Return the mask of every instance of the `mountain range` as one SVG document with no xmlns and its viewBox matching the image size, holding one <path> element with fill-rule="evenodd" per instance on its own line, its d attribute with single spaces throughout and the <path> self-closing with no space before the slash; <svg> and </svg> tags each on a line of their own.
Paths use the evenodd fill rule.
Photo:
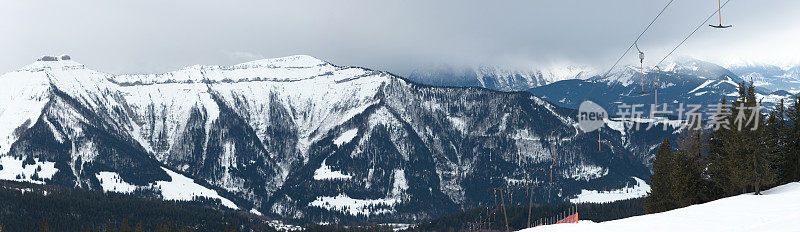
<svg viewBox="0 0 800 232">
<path fill-rule="evenodd" d="M 667 104 L 674 109 L 680 104 L 699 104 L 705 107 L 711 105 L 720 103 L 723 98 L 728 102 L 738 97 L 737 89 L 740 83 L 746 83 L 750 80 L 745 80 L 735 73 L 719 65 L 687 57 L 683 57 L 667 63 L 660 68 L 647 68 L 643 70 L 634 66 L 625 66 L 617 68 L 605 76 L 595 76 L 585 80 L 573 79 L 533 88 L 529 90 L 533 94 L 563 107 L 575 108 L 583 101 L 588 99 L 596 102 L 605 108 L 616 112 L 618 104 L 644 104 L 647 112 L 652 104 Z M 766 108 L 772 108 L 782 99 L 789 103 L 795 95 L 790 92 L 783 90 L 774 91 L 767 88 L 777 86 L 760 84 L 754 80 L 756 94 Z M 791 77 L 786 79 L 799 80 Z"/>
<path fill-rule="evenodd" d="M 786 67 L 779 67 L 774 65 L 754 63 L 742 63 L 729 65 L 726 67 L 737 75 L 746 80 L 752 80 L 756 86 L 762 87 L 772 91 L 776 91 L 783 90 L 795 94 L 800 93 L 800 65 L 788 68 Z"/>
<path fill-rule="evenodd" d="M 459 86 L 480 87 L 502 91 L 524 91 L 536 87 L 542 86 L 564 80 L 577 79 L 586 79 L 594 76 L 596 71 L 588 66 L 578 65 L 565 65 L 539 69 L 525 68 L 518 68 L 509 66 L 491 65 L 460 66 L 456 65 L 446 65 L 442 64 L 424 66 L 414 70 L 408 75 L 408 79 L 417 83 L 427 84 L 437 86 Z"/>
<path fill-rule="evenodd" d="M 670 113 L 661 116 L 673 119 L 677 118 L 677 108 L 683 103 L 685 108 L 690 104 L 701 104 L 705 119 L 710 117 L 710 106 L 720 103 L 724 97 L 728 103 L 738 96 L 737 88 L 740 83 L 751 81 L 750 77 L 761 77 L 752 79 L 755 86 L 756 95 L 767 109 L 773 108 L 780 100 L 784 100 L 788 106 L 797 95 L 793 85 L 800 82 L 797 68 L 780 68 L 776 66 L 757 64 L 748 64 L 730 65 L 726 68 L 716 64 L 684 56 L 666 62 L 658 68 L 652 67 L 642 69 L 637 65 L 623 65 L 612 70 L 606 75 L 597 75 L 590 71 L 581 72 L 580 75 L 574 73 L 540 82 L 531 82 L 524 78 L 518 78 L 519 69 L 510 69 L 491 73 L 505 73 L 509 75 L 473 75 L 481 78 L 481 83 L 506 83 L 502 85 L 477 85 L 484 87 L 507 91 L 527 91 L 540 98 L 558 106 L 575 109 L 584 101 L 590 100 L 602 106 L 614 117 L 622 111 L 617 107 L 624 103 L 628 105 L 642 104 L 638 111 L 643 112 L 642 116 L 649 117 L 650 106 L 656 103 L 660 105 L 667 104 Z M 648 166 L 652 160 L 654 152 L 663 137 L 675 139 L 681 130 L 670 126 L 665 130 L 634 130 L 619 123 L 609 121 L 611 128 L 621 133 L 624 146 L 632 152 Z M 439 73 L 428 71 L 416 71 L 430 75 L 429 80 L 451 79 L 465 75 L 454 75 L 448 72 Z M 448 86 L 446 81 L 433 83 L 438 86 Z M 665 120 L 665 124 L 679 125 L 676 121 Z M 584 66 L 571 65 L 570 67 L 585 67 L 577 70 L 593 70 Z M 472 86 L 477 84 L 463 84 L 467 82 L 448 84 Z M 425 78 L 425 75 L 411 74 L 415 78 Z M 481 73 L 465 71 L 464 73 Z M 441 67 L 437 70 L 447 70 Z"/>
<path fill-rule="evenodd" d="M 633 150 L 623 131 L 606 126 L 598 132 L 581 133 L 577 126 L 576 111 L 553 104 L 528 92 L 505 92 L 475 87 L 441 87 L 419 84 L 389 73 L 362 68 L 337 66 L 309 56 L 295 56 L 260 60 L 229 66 L 193 66 L 162 74 L 115 75 L 93 70 L 67 57 L 46 57 L 0 78 L 0 179 L 38 183 L 175 200 L 208 202 L 216 207 L 317 223 L 361 222 L 368 221 L 408 222 L 431 218 L 482 205 L 494 204 L 494 187 L 536 185 L 535 203 L 561 202 L 587 190 L 613 190 L 649 179 L 647 154 Z"/>
</svg>

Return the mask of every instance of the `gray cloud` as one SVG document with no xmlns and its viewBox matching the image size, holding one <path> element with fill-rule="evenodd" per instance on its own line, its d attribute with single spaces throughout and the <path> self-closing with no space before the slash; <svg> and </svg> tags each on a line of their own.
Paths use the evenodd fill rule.
<svg viewBox="0 0 800 232">
<path fill-rule="evenodd" d="M 455 1 L 157 1 L 67 1 L 5 1 L 0 10 L 0 73 L 13 70 L 31 62 L 40 55 L 68 53 L 76 60 L 96 69 L 118 73 L 163 72 L 194 64 L 232 64 L 260 58 L 302 54 L 312 55 L 340 65 L 354 65 L 405 73 L 417 66 L 429 63 L 471 64 L 476 63 L 513 63 L 532 66 L 555 62 L 571 62 L 606 67 L 616 59 L 667 1 L 620 0 L 616 1 Z M 735 26 L 726 30 L 703 29 L 675 54 L 692 56 L 717 62 L 752 61 L 776 63 L 798 62 L 800 27 L 799 0 L 755 1 L 733 0 L 723 11 L 723 20 Z M 665 54 L 716 8 L 717 2 L 712 0 L 694 1 L 676 0 L 639 43 L 649 56 L 646 62 L 653 62 Z M 638 62 L 632 54 L 624 62 Z"/>
</svg>

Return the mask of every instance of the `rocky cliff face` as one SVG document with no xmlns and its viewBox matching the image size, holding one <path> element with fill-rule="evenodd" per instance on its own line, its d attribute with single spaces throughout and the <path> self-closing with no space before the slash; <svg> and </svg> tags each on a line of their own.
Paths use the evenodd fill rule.
<svg viewBox="0 0 800 232">
<path fill-rule="evenodd" d="M 422 86 L 384 72 L 352 67 L 339 67 L 306 55 L 249 62 L 232 66 L 194 66 L 164 74 L 138 75 L 112 75 L 91 70 L 71 60 L 40 61 L 0 77 L 0 163 L 0 178 L 163 197 L 167 199 L 208 201 L 226 207 L 316 222 L 365 221 L 410 221 L 433 217 L 493 202 L 492 187 L 527 184 L 542 186 L 535 195 L 537 202 L 564 200 L 584 189 L 614 189 L 633 181 L 631 177 L 647 178 L 649 171 L 624 145 L 619 132 L 607 128 L 600 131 L 602 149 L 598 152 L 598 134 L 578 133 L 573 111 L 555 106 L 526 92 L 507 93 L 478 88 L 455 88 Z"/>
</svg>

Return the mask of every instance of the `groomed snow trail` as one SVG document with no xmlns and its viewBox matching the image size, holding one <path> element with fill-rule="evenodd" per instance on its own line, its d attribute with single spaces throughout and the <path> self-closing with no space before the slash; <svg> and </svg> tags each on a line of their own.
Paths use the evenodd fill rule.
<svg viewBox="0 0 800 232">
<path fill-rule="evenodd" d="M 581 221 L 576 224 L 561 224 L 544 226 L 521 230 L 525 232 L 548 231 L 564 232 L 569 231 L 608 231 L 623 232 L 646 231 L 650 232 L 693 231 L 709 232 L 714 231 L 800 231 L 800 183 L 796 182 L 776 187 L 766 191 L 762 191 L 763 195 L 757 196 L 750 193 L 721 199 L 706 203 L 660 213 L 633 217 L 618 220 L 596 223 L 589 221 Z"/>
</svg>

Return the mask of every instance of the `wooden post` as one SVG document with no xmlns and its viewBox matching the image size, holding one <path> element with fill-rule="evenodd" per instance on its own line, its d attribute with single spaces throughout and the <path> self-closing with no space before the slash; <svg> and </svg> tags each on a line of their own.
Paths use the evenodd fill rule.
<svg viewBox="0 0 800 232">
<path fill-rule="evenodd" d="M 531 226 L 531 222 L 532 204 L 533 194 L 533 190 L 532 188 L 528 188 L 529 196 L 529 205 L 528 224 L 528 228 L 532 227 Z"/>
<path fill-rule="evenodd" d="M 504 203 L 504 196 L 503 189 L 501 189 L 501 199 L 503 210 L 504 215 L 505 225 L 507 231 L 510 232 L 510 231 L 507 218 L 507 210 Z"/>
</svg>

